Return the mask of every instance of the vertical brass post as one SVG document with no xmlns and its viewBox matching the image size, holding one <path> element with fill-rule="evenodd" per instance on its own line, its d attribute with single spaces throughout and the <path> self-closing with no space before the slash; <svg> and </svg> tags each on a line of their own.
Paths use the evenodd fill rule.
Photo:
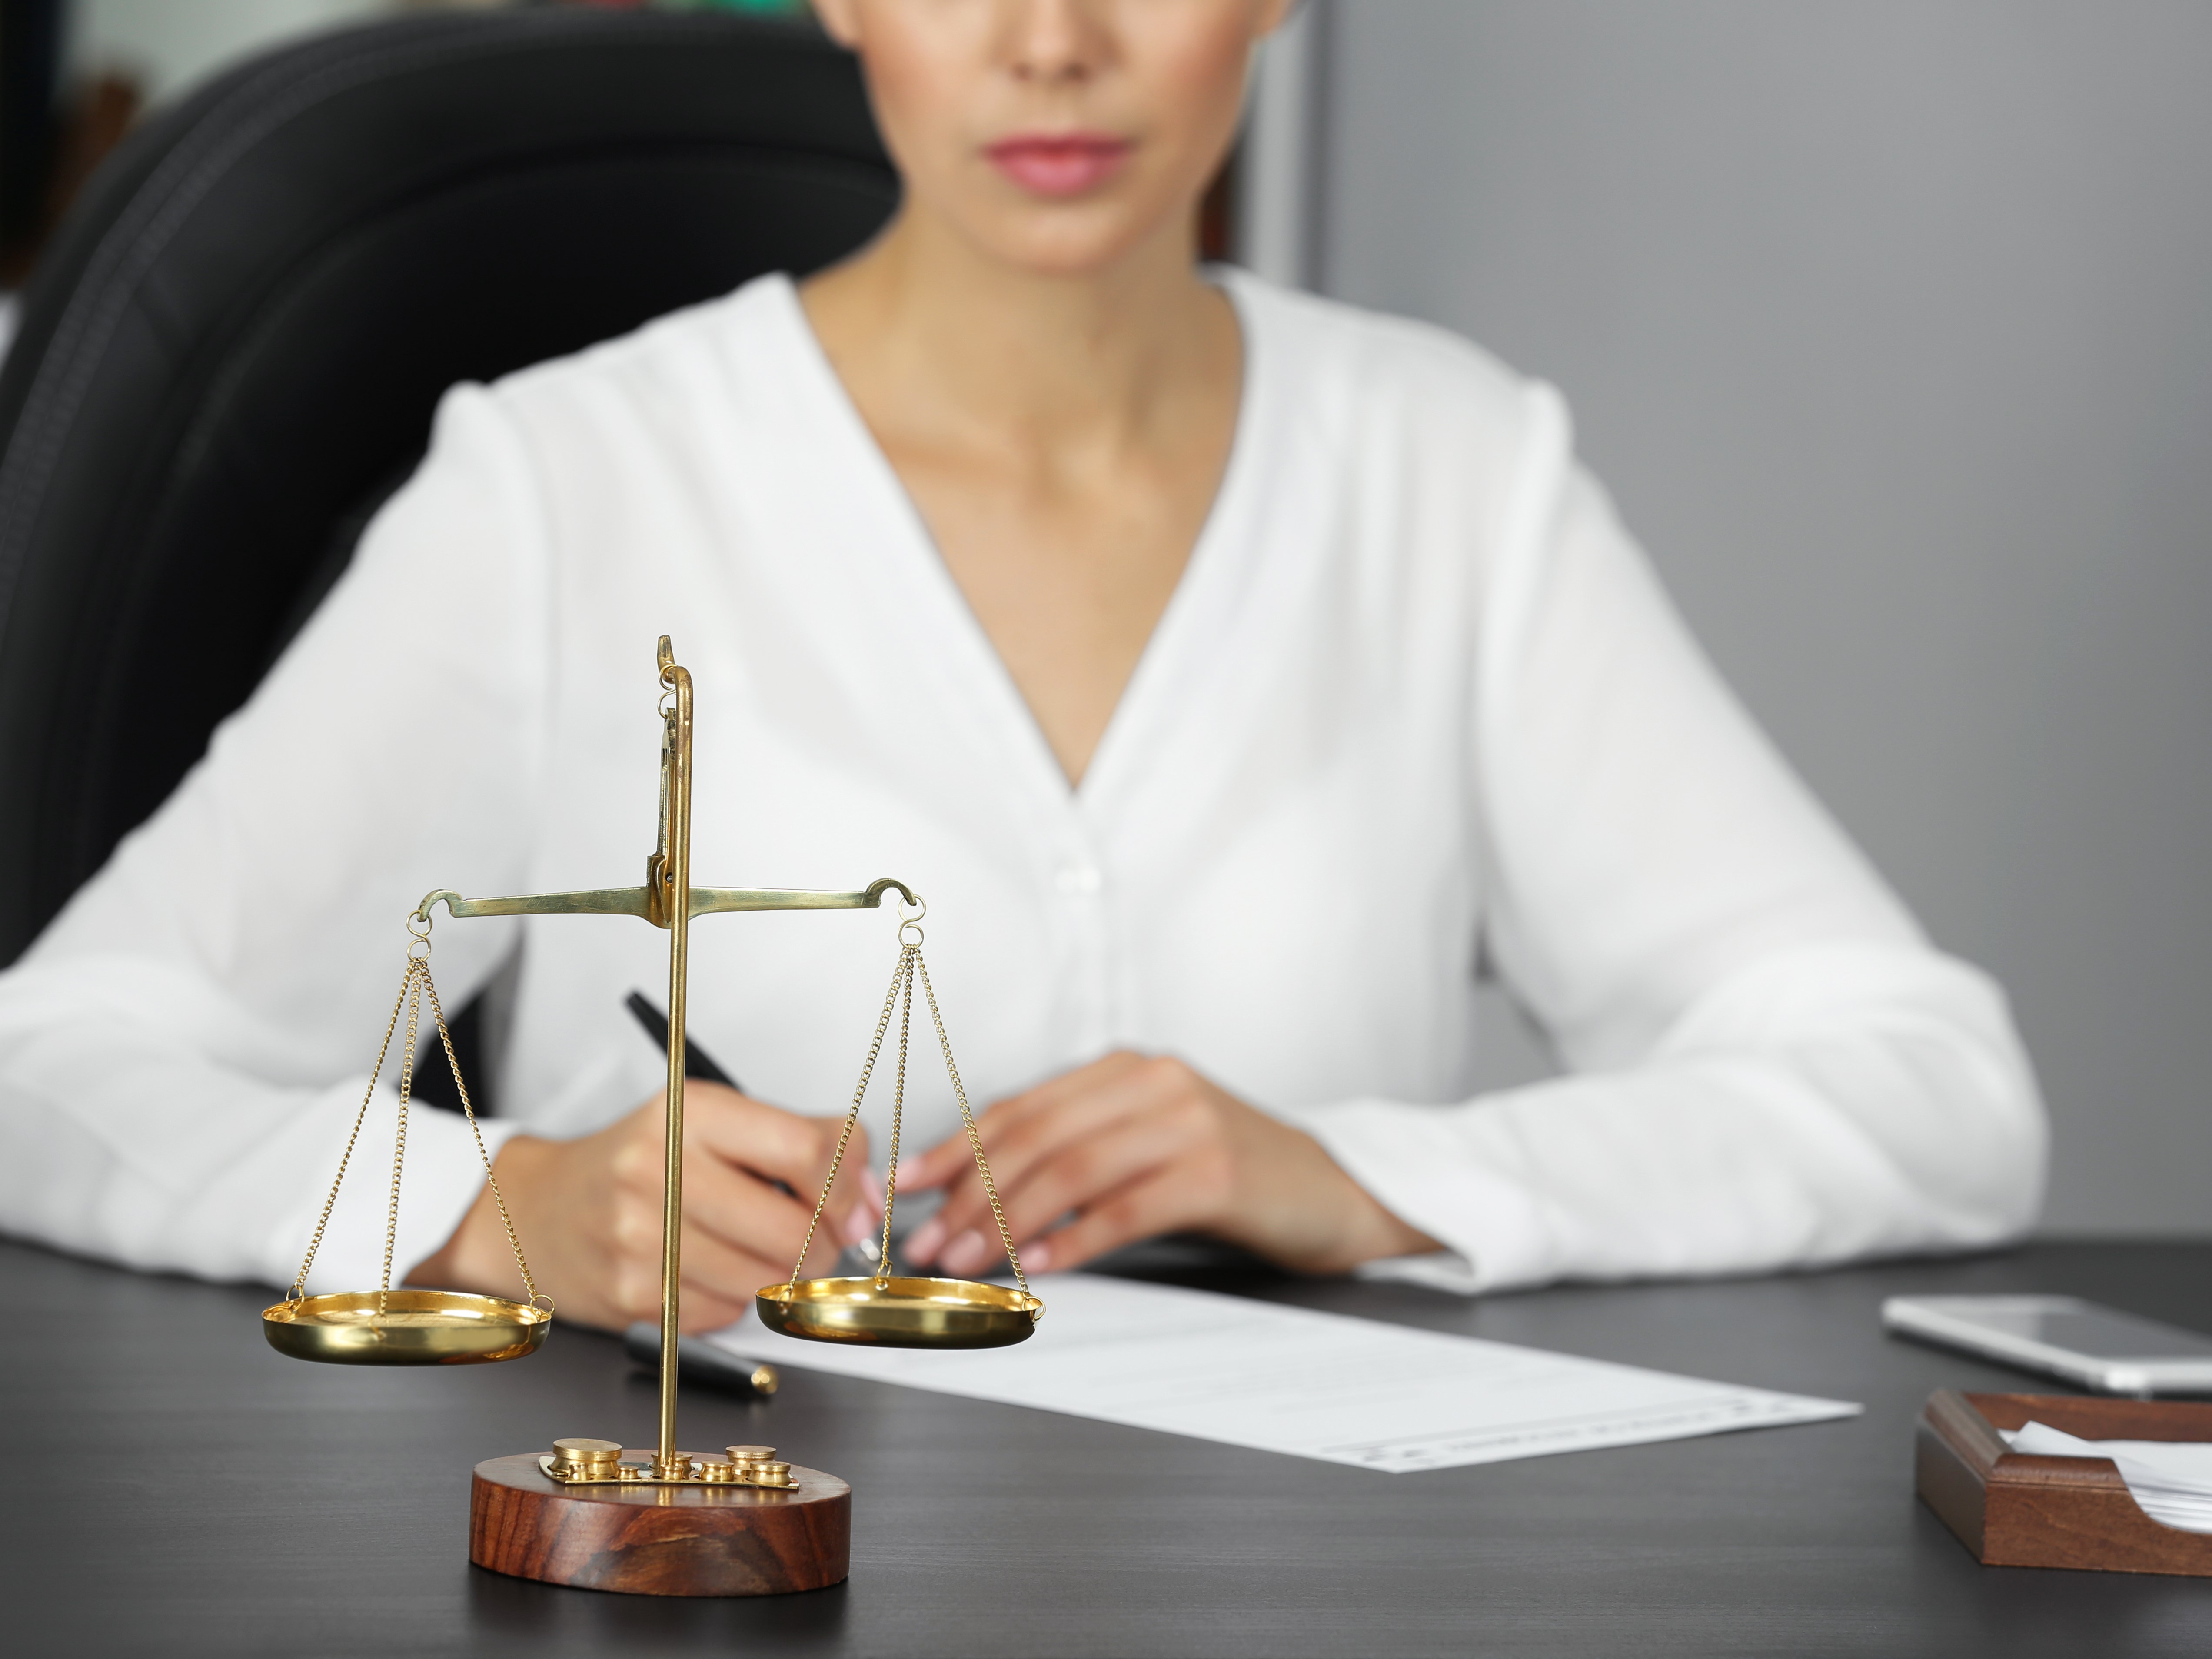
<svg viewBox="0 0 2212 1659">
<path fill-rule="evenodd" d="M 670 640 L 663 635 L 659 648 L 663 684 L 673 692 L 665 760 L 665 855 L 658 870 L 663 910 L 670 937 L 659 1437 L 656 1473 L 675 1473 L 682 1202 L 684 1097 L 687 1021 L 688 937 L 690 886 L 690 847 L 693 708 L 691 677 L 673 661 Z"/>
</svg>

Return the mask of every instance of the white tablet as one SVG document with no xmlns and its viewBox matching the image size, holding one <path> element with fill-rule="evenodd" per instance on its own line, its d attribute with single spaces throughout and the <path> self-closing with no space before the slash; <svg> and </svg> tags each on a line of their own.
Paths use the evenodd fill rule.
<svg viewBox="0 0 2212 1659">
<path fill-rule="evenodd" d="M 2068 1296 L 2013 1296 L 1891 1297 L 1881 1304 L 1883 1326 L 1893 1332 L 2056 1376 L 2094 1392 L 2143 1397 L 2163 1394 L 2212 1393 L 2212 1338 Z"/>
</svg>

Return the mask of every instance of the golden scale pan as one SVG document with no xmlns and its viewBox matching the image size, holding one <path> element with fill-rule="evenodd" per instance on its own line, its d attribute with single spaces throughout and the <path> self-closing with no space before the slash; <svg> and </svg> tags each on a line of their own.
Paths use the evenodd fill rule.
<svg viewBox="0 0 2212 1659">
<path fill-rule="evenodd" d="M 624 1461 L 616 1442 L 564 1439 L 538 1464 L 558 1485 L 796 1487 L 789 1466 L 767 1459 L 768 1447 L 732 1447 L 727 1460 L 678 1452 L 675 1439 L 688 927 L 694 916 L 736 912 L 874 908 L 893 890 L 912 911 L 901 910 L 899 959 L 832 1163 L 791 1278 L 758 1291 L 757 1310 L 768 1328 L 803 1340 L 892 1347 L 963 1349 L 1006 1346 L 1027 1339 L 1044 1310 L 1021 1272 L 921 951 L 923 904 L 903 883 L 886 878 L 854 891 L 693 888 L 690 884 L 693 684 L 663 636 L 659 645 L 663 724 L 659 837 L 642 887 L 483 899 L 435 890 L 408 917 L 410 943 L 403 983 L 348 1146 L 290 1294 L 262 1315 L 269 1345 L 290 1358 L 336 1364 L 398 1366 L 481 1364 L 524 1358 L 541 1348 L 553 1324 L 552 1300 L 538 1292 L 485 1150 L 428 964 L 432 908 L 442 901 L 453 918 L 536 915 L 634 915 L 670 933 L 670 958 L 659 1443 L 653 1456 Z M 523 1282 L 525 1299 L 390 1286 L 391 1267 L 420 1015 L 426 997 Z M 890 1273 L 890 1231 L 914 988 L 919 981 L 1017 1286 Z M 304 1288 L 403 1014 L 398 1122 L 381 1284 L 377 1290 L 307 1296 Z M 899 1018 L 899 1048 L 882 1240 L 875 1275 L 800 1279 L 895 1012 Z"/>
</svg>

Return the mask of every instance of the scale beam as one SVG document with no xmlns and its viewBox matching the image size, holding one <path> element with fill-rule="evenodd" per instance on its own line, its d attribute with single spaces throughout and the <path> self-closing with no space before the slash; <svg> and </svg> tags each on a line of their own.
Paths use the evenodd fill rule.
<svg viewBox="0 0 2212 1659">
<path fill-rule="evenodd" d="M 533 915 L 611 915 L 648 919 L 651 892 L 644 887 L 525 896 L 471 899 L 449 890 L 435 890 L 425 896 L 415 915 L 426 921 L 434 905 L 445 902 L 450 915 L 457 918 Z"/>
<path fill-rule="evenodd" d="M 543 915 L 599 915 L 633 916 L 665 927 L 651 886 L 471 899 L 450 890 L 435 890 L 424 897 L 416 915 L 426 921 L 434 906 L 443 901 L 452 916 L 464 918 Z M 775 911 L 878 908 L 886 893 L 896 891 L 909 906 L 920 902 L 904 883 L 885 878 L 858 890 L 691 888 L 689 915 Z"/>
<path fill-rule="evenodd" d="M 895 890 L 908 905 L 919 905 L 920 900 L 903 883 L 884 878 L 856 892 L 799 890 L 691 888 L 690 912 L 691 915 L 764 911 L 865 908 L 879 908 L 885 893 Z"/>
</svg>

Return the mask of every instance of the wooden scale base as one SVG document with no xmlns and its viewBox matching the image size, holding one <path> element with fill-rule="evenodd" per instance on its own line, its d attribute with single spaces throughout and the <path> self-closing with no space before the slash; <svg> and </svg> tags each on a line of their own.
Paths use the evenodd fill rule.
<svg viewBox="0 0 2212 1659">
<path fill-rule="evenodd" d="M 646 1595 L 726 1596 L 781 1594 L 826 1588 L 848 1577 L 851 1490 L 845 1482 L 819 1471 L 793 1467 L 794 1490 L 742 1487 L 559 1485 L 542 1471 L 538 1454 L 492 1458 L 476 1466 L 472 1485 L 470 1553 L 474 1565 L 503 1574 L 577 1588 Z M 623 1457 L 650 1459 L 652 1452 L 625 1450 Z"/>
</svg>

